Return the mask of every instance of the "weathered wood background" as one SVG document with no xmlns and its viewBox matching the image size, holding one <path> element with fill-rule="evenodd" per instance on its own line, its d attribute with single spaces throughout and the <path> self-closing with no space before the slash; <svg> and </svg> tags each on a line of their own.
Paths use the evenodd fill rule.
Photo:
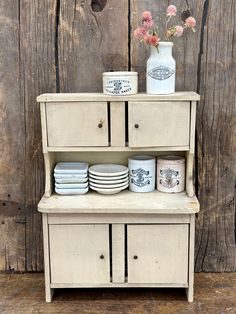
<svg viewBox="0 0 236 314">
<path fill-rule="evenodd" d="M 43 161 L 41 147 L 39 107 L 35 100 L 38 94 L 46 92 L 89 92 L 102 91 L 101 72 L 112 70 L 138 70 L 140 77 L 140 91 L 145 91 L 145 65 L 148 52 L 132 40 L 132 32 L 137 25 L 139 16 L 144 9 L 152 10 L 154 17 L 165 11 L 168 0 L 19 0 L 0 0 L 0 193 L 0 271 L 41 271 L 43 267 L 42 236 L 41 215 L 37 213 L 36 206 L 43 192 L 44 180 Z M 235 0 L 189 0 L 190 7 L 198 22 L 197 33 L 180 39 L 175 43 L 174 52 L 177 63 L 177 90 L 193 90 L 199 92 L 202 98 L 198 107 L 196 145 L 196 191 L 201 203 L 201 213 L 197 216 L 196 241 L 196 271 L 236 271 L 235 184 L 236 126 L 235 85 L 235 61 L 236 57 L 235 42 Z M 174 0 L 178 7 L 184 8 L 184 0 Z"/>
</svg>

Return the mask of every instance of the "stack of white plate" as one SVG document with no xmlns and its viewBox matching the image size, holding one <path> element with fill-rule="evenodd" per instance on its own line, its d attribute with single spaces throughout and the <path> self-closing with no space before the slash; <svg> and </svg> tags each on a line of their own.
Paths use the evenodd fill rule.
<svg viewBox="0 0 236 314">
<path fill-rule="evenodd" d="M 66 195 L 80 194 L 84 194 L 88 192 L 88 165 L 87 163 L 79 162 L 59 162 L 54 169 L 55 186 L 55 190 L 57 194 Z"/>
<path fill-rule="evenodd" d="M 128 171 L 129 171 L 128 167 L 122 165 L 114 164 L 98 164 L 100 165 L 95 165 L 90 167 L 89 170 L 89 187 L 93 190 L 97 191 L 98 193 L 105 194 L 115 194 L 125 189 L 129 186 L 129 176 Z"/>
</svg>

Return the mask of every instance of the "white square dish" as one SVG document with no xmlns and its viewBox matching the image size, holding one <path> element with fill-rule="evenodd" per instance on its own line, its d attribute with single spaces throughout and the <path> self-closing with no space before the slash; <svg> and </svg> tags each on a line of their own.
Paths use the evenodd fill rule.
<svg viewBox="0 0 236 314">
<path fill-rule="evenodd" d="M 87 173 L 88 169 L 88 163 L 82 162 L 58 162 L 54 169 L 54 173 L 61 174 L 72 174 L 70 173 L 77 174 L 83 174 Z"/>
</svg>

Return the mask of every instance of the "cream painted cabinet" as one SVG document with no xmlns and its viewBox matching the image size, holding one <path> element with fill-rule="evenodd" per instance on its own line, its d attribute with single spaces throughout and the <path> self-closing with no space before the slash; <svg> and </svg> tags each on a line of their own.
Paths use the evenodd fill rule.
<svg viewBox="0 0 236 314">
<path fill-rule="evenodd" d="M 196 106 L 200 96 L 192 92 L 179 92 L 172 95 L 152 95 L 140 94 L 129 96 L 110 96 L 97 93 L 73 94 L 45 94 L 38 97 L 40 104 L 42 131 L 42 140 L 45 165 L 45 193 L 38 206 L 38 210 L 42 213 L 44 250 L 45 280 L 46 301 L 51 302 L 54 289 L 60 288 L 127 287 L 141 287 L 158 288 L 165 287 L 186 288 L 188 302 L 193 302 L 194 270 L 194 241 L 195 215 L 199 210 L 199 204 L 194 192 L 192 171 L 193 170 Z M 53 170 L 58 161 L 87 161 L 91 165 L 99 163 L 117 163 L 127 165 L 129 157 L 135 154 L 149 154 L 156 156 L 165 153 L 186 156 L 186 191 L 175 194 L 165 194 L 156 190 L 150 193 L 134 193 L 127 189 L 116 195 L 102 195 L 90 190 L 86 195 L 63 196 L 55 194 L 54 189 Z"/>
<path fill-rule="evenodd" d="M 51 272 L 51 282 L 55 284 L 59 283 L 75 283 L 85 284 L 108 283 L 110 282 L 110 265 L 109 242 L 109 225 L 50 225 L 49 230 L 50 238 L 49 242 L 50 248 Z"/>
<path fill-rule="evenodd" d="M 188 278 L 188 236 L 189 228 L 188 224 L 168 225 L 170 224 L 162 225 L 128 225 L 127 239 L 128 243 L 127 255 L 128 261 L 128 283 L 153 283 L 170 284 L 174 282 L 181 284 L 187 284 Z"/>
<path fill-rule="evenodd" d="M 108 117 L 107 102 L 70 102 L 66 103 L 62 103 L 51 103 L 46 105 L 46 120 L 48 132 L 48 146 L 88 146 L 108 146 Z"/>
<path fill-rule="evenodd" d="M 189 131 L 190 123 L 190 102 L 129 102 L 129 147 L 147 147 L 170 146 L 189 146 L 190 129 Z"/>
</svg>

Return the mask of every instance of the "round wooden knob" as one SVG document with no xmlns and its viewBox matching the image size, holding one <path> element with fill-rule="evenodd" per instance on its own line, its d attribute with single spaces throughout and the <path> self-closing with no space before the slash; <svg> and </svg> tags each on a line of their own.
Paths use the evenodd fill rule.
<svg viewBox="0 0 236 314">
<path fill-rule="evenodd" d="M 137 257 L 139 256 L 135 255 L 132 257 L 136 260 L 139 258 Z"/>
<path fill-rule="evenodd" d="M 98 125 L 99 128 L 102 128 L 103 126 L 102 122 L 101 124 L 100 122 Z"/>
<path fill-rule="evenodd" d="M 139 124 L 135 124 L 135 127 L 136 129 L 139 128 Z"/>
<path fill-rule="evenodd" d="M 100 259 L 104 259 L 104 255 L 100 255 Z"/>
</svg>

